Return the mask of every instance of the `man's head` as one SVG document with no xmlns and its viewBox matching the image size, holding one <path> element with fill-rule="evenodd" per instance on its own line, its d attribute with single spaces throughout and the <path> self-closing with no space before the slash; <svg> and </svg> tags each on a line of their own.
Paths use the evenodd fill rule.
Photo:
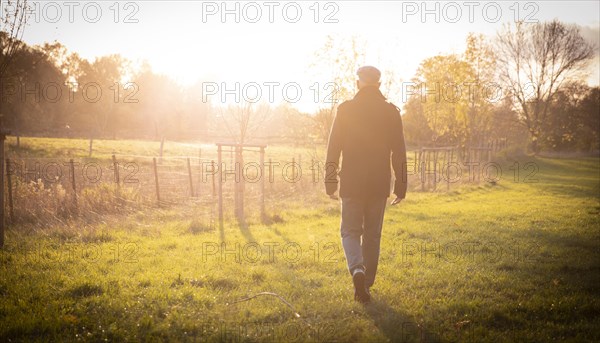
<svg viewBox="0 0 600 343">
<path fill-rule="evenodd" d="M 357 71 L 358 78 L 357 83 L 358 88 L 361 89 L 364 87 L 371 86 L 379 88 L 380 82 L 381 72 L 376 68 L 372 66 L 361 66 Z"/>
</svg>

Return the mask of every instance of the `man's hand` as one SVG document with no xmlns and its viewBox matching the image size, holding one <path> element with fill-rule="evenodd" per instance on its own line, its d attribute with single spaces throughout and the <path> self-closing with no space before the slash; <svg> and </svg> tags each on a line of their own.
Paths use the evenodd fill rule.
<svg viewBox="0 0 600 343">
<path fill-rule="evenodd" d="M 396 197 L 391 203 L 392 206 L 395 205 L 399 204 L 403 199 L 402 199 L 398 197 Z"/>
<path fill-rule="evenodd" d="M 338 196 L 334 194 L 329 194 L 329 198 L 335 200 L 339 200 Z"/>
</svg>

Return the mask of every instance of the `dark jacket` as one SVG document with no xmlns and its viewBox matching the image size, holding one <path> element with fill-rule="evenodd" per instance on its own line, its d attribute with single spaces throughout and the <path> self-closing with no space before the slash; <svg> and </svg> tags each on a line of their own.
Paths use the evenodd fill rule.
<svg viewBox="0 0 600 343">
<path fill-rule="evenodd" d="M 339 105 L 329 137 L 325 170 L 325 178 L 326 192 L 331 195 L 336 192 L 338 184 L 338 168 L 340 153 L 342 157 L 342 165 L 339 171 L 341 197 L 388 197 L 390 193 L 391 172 L 390 163 L 390 153 L 395 176 L 394 194 L 401 198 L 405 198 L 407 186 L 406 163 L 406 152 L 401 115 L 397 107 L 387 101 L 377 87 L 364 87 L 356 94 L 354 98 Z"/>
</svg>

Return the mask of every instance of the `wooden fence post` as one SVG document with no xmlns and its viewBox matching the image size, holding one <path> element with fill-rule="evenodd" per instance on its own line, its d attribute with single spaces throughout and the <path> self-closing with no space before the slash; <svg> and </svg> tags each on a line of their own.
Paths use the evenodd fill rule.
<svg viewBox="0 0 600 343">
<path fill-rule="evenodd" d="M 265 151 L 264 147 L 260 147 L 260 156 L 259 158 L 261 175 L 260 178 L 260 190 L 261 194 L 260 197 L 260 202 L 261 220 L 264 222 L 266 218 L 265 203 L 265 184 L 264 175 L 265 177 L 264 168 L 264 159 Z"/>
<path fill-rule="evenodd" d="M 450 187 L 450 174 L 449 176 L 450 170 L 450 165 L 452 162 L 452 149 L 447 149 L 446 152 L 447 157 L 446 168 L 447 176 L 446 174 L 447 191 L 449 191 Z"/>
<path fill-rule="evenodd" d="M 264 147 L 260 147 L 260 160 L 259 158 L 260 166 L 260 217 L 263 222 L 264 222 L 267 216 L 267 214 L 265 208 L 265 149 Z"/>
<path fill-rule="evenodd" d="M 203 181 L 203 167 L 204 169 L 202 162 L 202 150 L 203 149 L 199 148 L 198 163 L 199 161 L 199 173 L 197 191 L 197 197 L 199 198 L 201 194 L 201 185 Z"/>
<path fill-rule="evenodd" d="M 75 171 L 74 164 L 74 160 L 70 158 L 70 163 L 71 179 L 73 195 L 73 204 L 75 211 L 76 215 L 79 211 L 78 210 L 78 203 L 76 186 Z"/>
<path fill-rule="evenodd" d="M 116 159 L 116 157 L 113 153 L 112 157 L 114 172 L 114 179 L 115 183 L 117 186 L 117 188 L 120 188 L 120 177 L 118 163 Z"/>
<path fill-rule="evenodd" d="M 234 168 L 234 183 L 233 187 L 234 193 L 234 213 L 236 218 L 239 219 L 239 185 L 238 172 L 237 168 L 238 158 L 238 148 L 236 147 L 229 147 L 229 149 L 233 149 L 234 153 L 233 158 L 233 162 L 232 164 Z M 228 172 L 226 172 L 227 176 Z"/>
<path fill-rule="evenodd" d="M 190 194 L 191 197 L 194 197 L 193 184 L 192 180 L 191 165 L 190 159 L 188 156 L 187 161 L 187 166 L 189 178 Z"/>
<path fill-rule="evenodd" d="M 160 145 L 159 160 L 159 164 L 162 164 L 163 152 L 164 143 L 165 139 L 163 136 L 161 139 Z"/>
<path fill-rule="evenodd" d="M 273 159 L 269 158 L 269 168 L 268 173 L 269 177 L 268 177 L 270 186 L 270 190 L 272 193 L 273 188 L 274 178 L 273 180 L 272 169 L 272 160 Z"/>
<path fill-rule="evenodd" d="M 223 225 L 223 207 L 222 184 L 222 146 L 218 144 L 218 155 L 217 159 L 218 177 L 218 209 L 219 221 L 221 228 Z"/>
<path fill-rule="evenodd" d="M 433 169 L 433 190 L 435 191 L 437 187 L 437 170 L 438 154 L 438 150 L 434 150 L 433 153 L 433 164 L 434 162 Z"/>
<path fill-rule="evenodd" d="M 116 185 L 115 196 L 118 202 L 119 200 L 120 202 L 120 176 L 118 162 L 116 158 L 115 154 L 113 154 L 112 157 L 114 173 L 114 180 Z"/>
<path fill-rule="evenodd" d="M 239 144 L 235 149 L 235 167 L 234 165 L 236 176 L 236 188 L 235 186 L 237 196 L 236 209 L 238 221 L 242 222 L 245 220 L 244 211 L 244 201 L 245 179 L 243 173 L 244 164 L 243 155 L 243 147 Z"/>
<path fill-rule="evenodd" d="M 157 162 L 155 156 L 153 159 L 153 167 L 155 179 L 155 186 L 156 191 L 157 205 L 160 206 L 160 200 L 159 183 L 159 179 L 157 171 Z"/>
<path fill-rule="evenodd" d="M 424 191 L 425 189 L 425 171 L 426 167 L 423 160 L 423 152 L 424 154 L 423 148 L 421 148 L 419 154 L 419 166 L 421 185 L 421 191 Z"/>
<path fill-rule="evenodd" d="M 214 160 L 211 160 L 211 170 L 212 188 L 212 192 L 213 200 L 216 195 L 215 177 L 215 164 Z"/>
<path fill-rule="evenodd" d="M 9 210 L 10 222 L 13 223 L 14 221 L 14 212 L 13 199 L 12 184 L 11 173 L 12 175 L 11 168 L 11 162 L 9 158 L 7 158 L 6 161 L 6 172 L 8 187 L 8 192 Z"/>
<path fill-rule="evenodd" d="M 90 136 L 89 143 L 89 157 L 92 157 L 93 147 L 93 136 Z"/>
<path fill-rule="evenodd" d="M 298 181 L 300 182 L 300 186 L 302 186 L 302 159 L 301 154 L 298 154 L 298 159 L 297 166 L 299 175 L 299 179 Z"/>
<path fill-rule="evenodd" d="M 2 127 L 1 116 L 0 117 L 0 248 L 4 247 L 4 228 L 5 224 L 4 217 L 4 163 L 2 163 L 4 160 L 4 144 L 6 137 L 9 133 L 7 130 Z"/>
<path fill-rule="evenodd" d="M 483 146 L 479 151 L 478 159 L 479 165 L 480 169 L 479 167 L 480 172 L 477 173 L 478 177 L 478 182 L 480 182 L 481 172 L 482 167 L 481 163 L 482 163 L 484 159 L 484 155 L 485 151 L 484 152 Z"/>
<path fill-rule="evenodd" d="M 295 180 L 296 166 L 295 162 L 295 158 L 293 156 L 292 159 L 291 163 L 292 167 L 292 180 Z"/>
<path fill-rule="evenodd" d="M 418 169 L 416 166 L 418 165 L 417 150 L 414 151 L 414 156 L 415 170 L 419 170 Z"/>
<path fill-rule="evenodd" d="M 432 157 L 431 151 L 427 149 L 426 154 L 426 162 L 427 166 L 426 171 L 426 187 L 428 191 L 431 189 L 432 183 L 429 171 L 431 167 Z"/>
<path fill-rule="evenodd" d="M 315 161 L 312 157 L 311 160 L 311 176 L 312 186 L 315 187 L 317 182 L 316 177 L 315 169 L 316 169 L 315 165 Z"/>
</svg>

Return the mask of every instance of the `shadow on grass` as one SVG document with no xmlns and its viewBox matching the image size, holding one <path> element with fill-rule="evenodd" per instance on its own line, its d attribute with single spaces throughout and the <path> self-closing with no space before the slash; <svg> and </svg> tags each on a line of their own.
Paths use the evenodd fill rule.
<svg viewBox="0 0 600 343">
<path fill-rule="evenodd" d="M 219 230 L 220 242 L 221 244 L 225 242 L 224 227 L 223 221 L 221 220 L 219 220 Z"/>
<path fill-rule="evenodd" d="M 522 166 L 521 182 L 528 183 L 537 188 L 556 195 L 561 195 L 573 198 L 590 198 L 597 197 L 599 188 L 597 176 L 599 171 L 598 158 L 574 159 L 557 159 L 537 158 Z"/>
<path fill-rule="evenodd" d="M 248 243 L 249 242 L 256 242 L 256 240 L 252 234 L 249 228 L 249 225 L 243 216 L 242 217 L 237 219 L 237 223 L 240 230 L 240 231 Z"/>
<path fill-rule="evenodd" d="M 379 298 L 375 295 L 371 303 L 365 306 L 365 311 L 373 321 L 373 324 L 377 327 L 380 332 L 392 342 L 436 342 L 459 341 L 466 341 L 473 342 L 473 331 L 468 328 L 442 325 L 437 326 L 428 324 L 422 320 L 417 320 L 411 316 L 398 310 L 387 303 L 386 300 Z"/>
<path fill-rule="evenodd" d="M 514 273 L 520 273 L 519 277 L 525 277 L 530 278 L 534 276 L 549 289 L 553 289 L 552 293 L 559 292 L 558 297 L 567 297 L 576 295 L 596 297 L 600 289 L 600 262 L 597 258 L 599 246 L 597 231 L 598 220 L 590 216 L 588 222 L 583 222 L 588 228 L 587 232 L 572 232 L 568 230 L 558 231 L 539 229 L 526 232 L 516 232 L 514 235 L 519 243 L 505 250 L 513 252 L 512 264 L 515 268 Z M 579 311 L 573 311 L 571 318 L 579 317 Z M 595 305 L 596 311 L 600 312 L 600 306 Z"/>
<path fill-rule="evenodd" d="M 278 224 L 281 224 L 285 222 L 285 221 L 282 217 L 277 214 L 271 215 L 265 214 L 261 216 L 261 222 L 265 225 L 274 233 L 283 239 L 286 243 L 290 242 L 290 240 L 288 236 L 280 231 L 278 228 Z"/>
<path fill-rule="evenodd" d="M 373 323 L 383 335 L 393 342 L 422 342 L 424 337 L 431 337 L 412 317 L 404 313 L 398 311 L 392 307 L 383 299 L 379 298 L 375 295 L 371 303 L 365 306 L 365 311 L 373 321 Z"/>
</svg>

